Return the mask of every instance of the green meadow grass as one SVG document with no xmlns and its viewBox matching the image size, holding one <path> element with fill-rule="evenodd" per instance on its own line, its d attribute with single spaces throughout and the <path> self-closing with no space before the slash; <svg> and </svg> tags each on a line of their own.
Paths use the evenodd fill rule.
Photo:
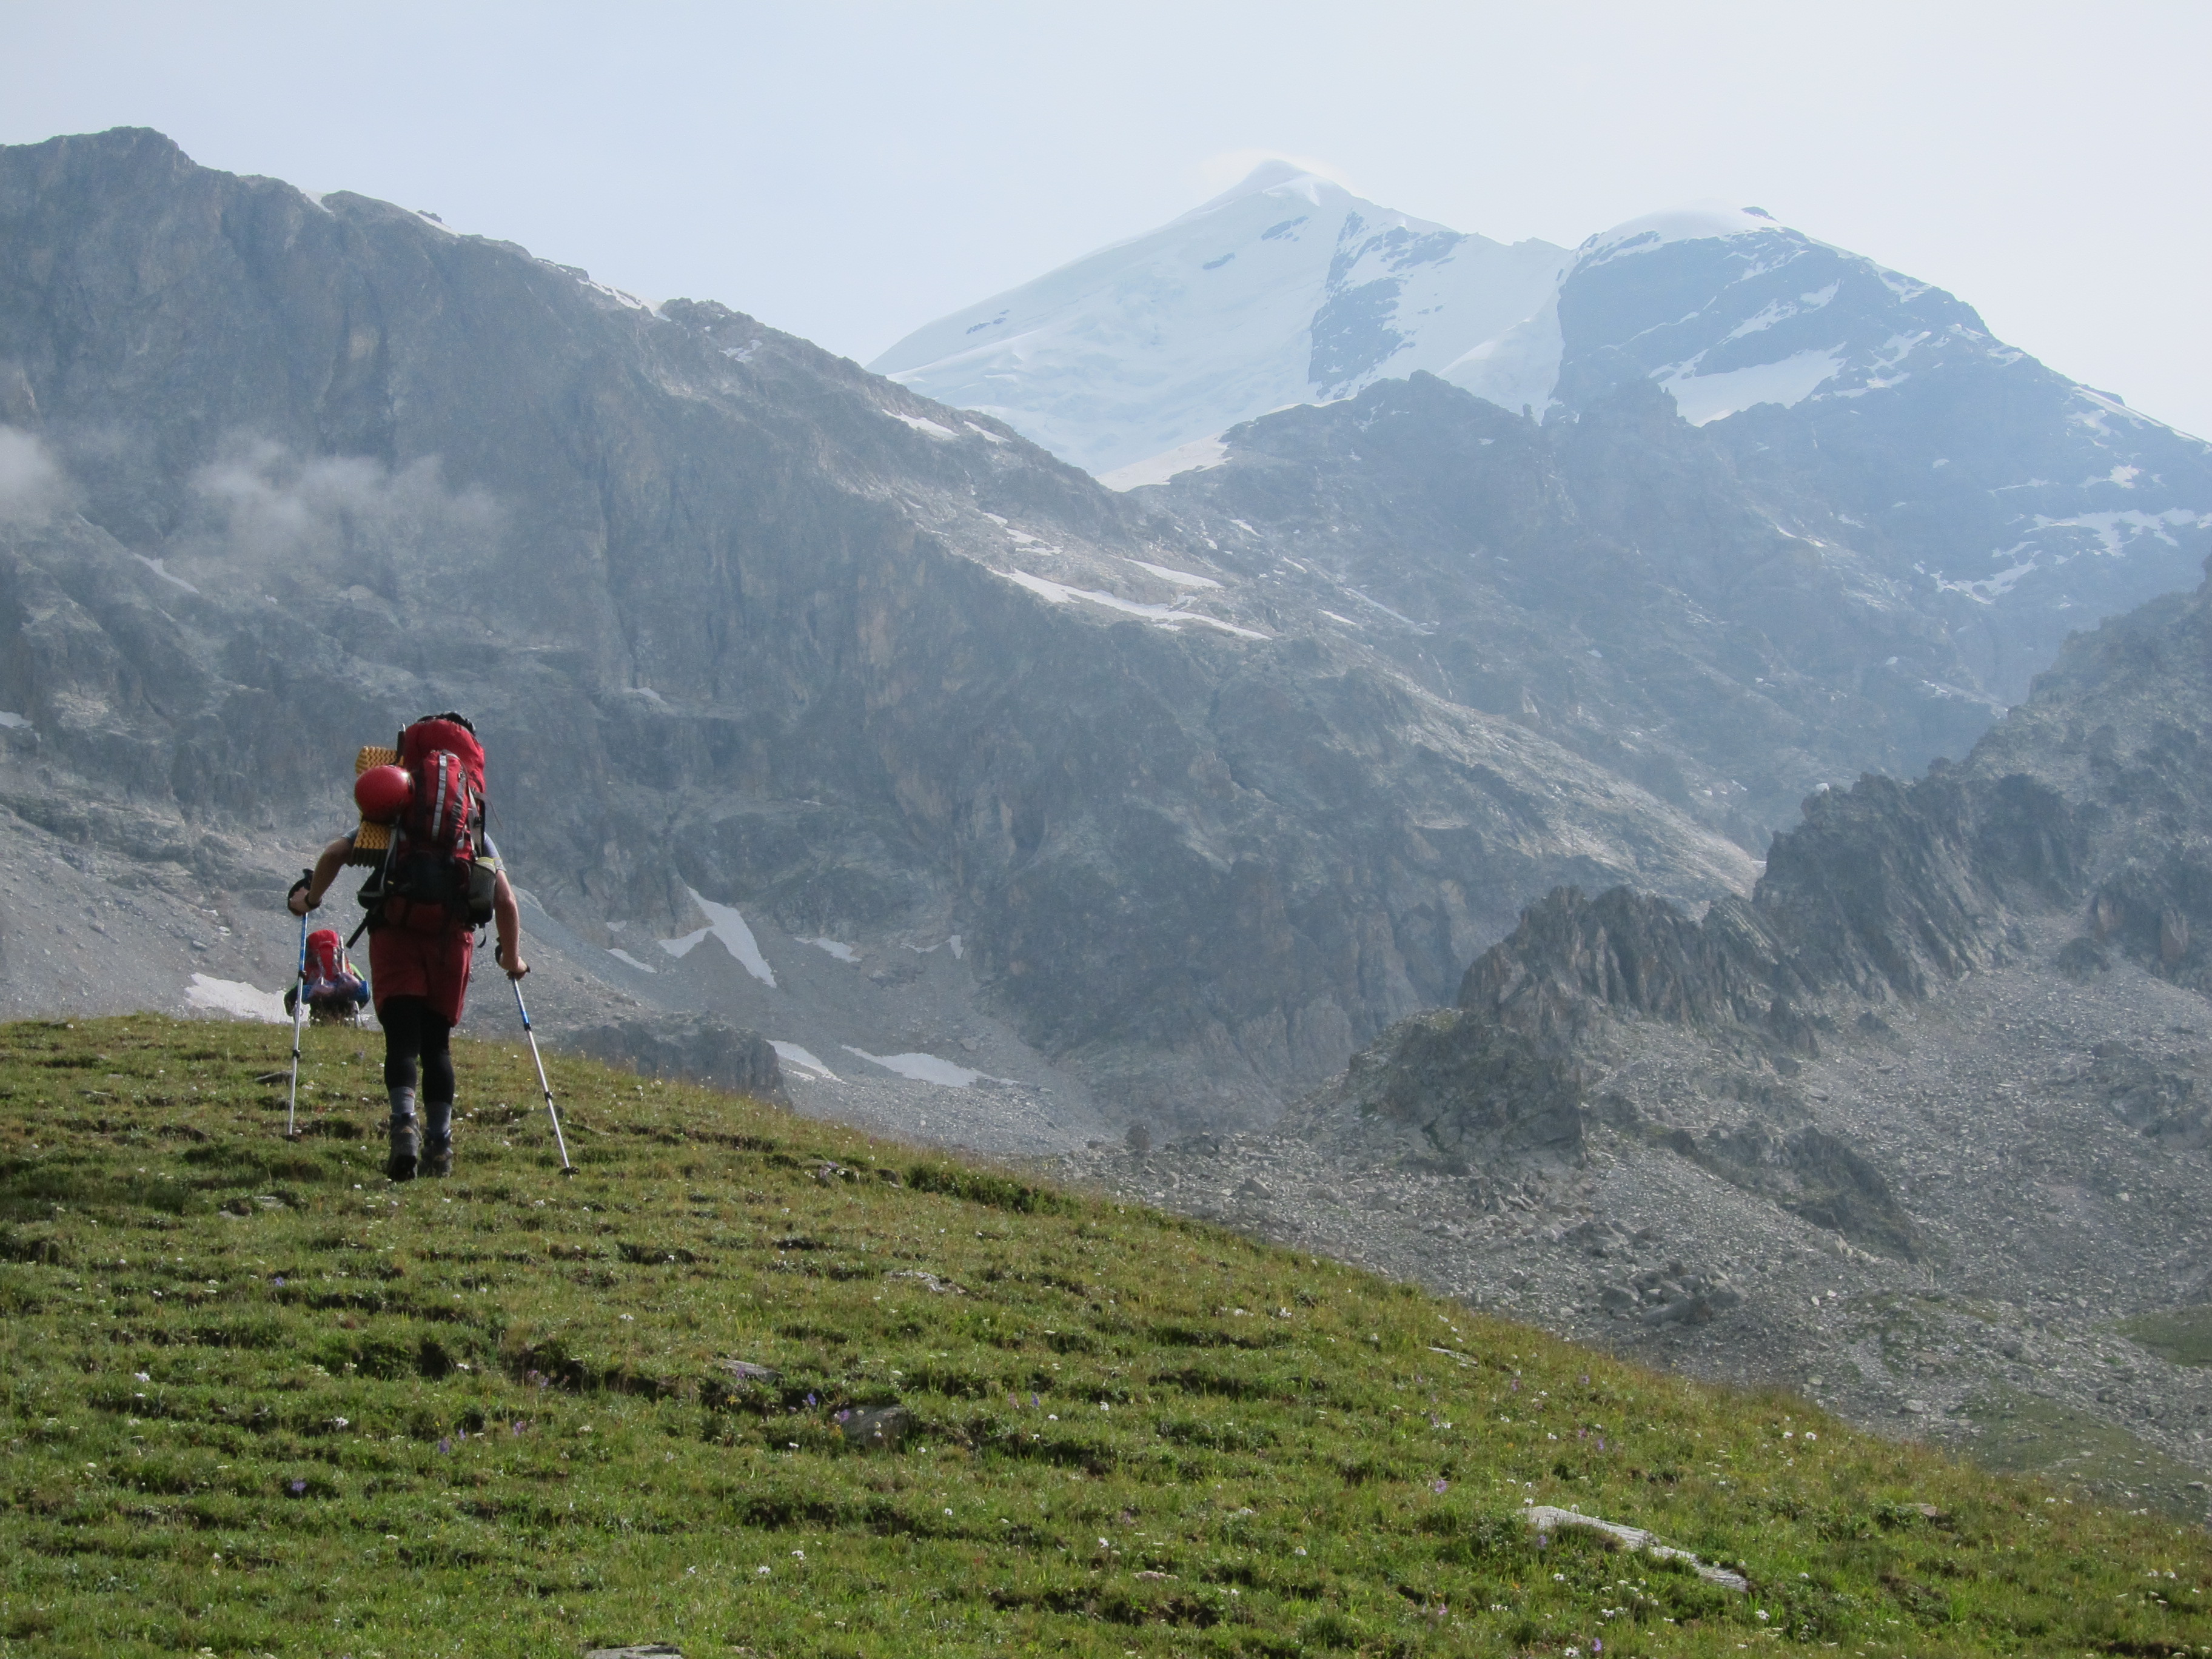
<svg viewBox="0 0 2212 1659">
<path fill-rule="evenodd" d="M 2120 1325 L 2120 1332 L 2145 1347 L 2175 1363 L 2193 1365 L 2212 1364 L 2212 1307 L 2195 1306 L 2142 1316 Z"/>
<path fill-rule="evenodd" d="M 374 1034 L 309 1032 L 300 1141 L 282 1139 L 285 1030 L 141 1018 L 0 1027 L 0 1314 L 4 1316 L 5 1463 L 0 1463 L 0 1655 L 576 1656 L 592 1645 L 665 1641 L 691 1656 L 1498 1654 L 1727 1655 L 1801 1643 L 1856 1656 L 2209 1652 L 2206 1536 L 1860 1435 L 1790 1396 L 1735 1393 L 1654 1375 L 1376 1278 L 1158 1212 L 1036 1187 L 734 1098 L 563 1060 L 551 1065 L 580 1175 L 560 1176 L 526 1051 L 458 1044 L 463 1114 L 453 1176 L 395 1187 L 383 1178 Z M 1750 1577 L 1748 1596 L 1572 1530 L 1540 1539 L 1519 1517 L 1532 1500 L 1635 1524 Z M 919 1426 L 896 1450 L 848 1447 L 836 1414 L 899 1403 Z M 773 1381 L 733 1376 L 730 1359 L 773 1368 Z"/>
</svg>

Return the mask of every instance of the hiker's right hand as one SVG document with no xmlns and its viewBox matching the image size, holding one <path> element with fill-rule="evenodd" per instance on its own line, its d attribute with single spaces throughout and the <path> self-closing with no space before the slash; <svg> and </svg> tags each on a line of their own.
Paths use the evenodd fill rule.
<svg viewBox="0 0 2212 1659">
<path fill-rule="evenodd" d="M 495 958 L 511 980 L 519 981 L 531 971 L 528 963 L 516 952 L 510 961 L 508 946 L 501 945 L 495 947 Z"/>
</svg>

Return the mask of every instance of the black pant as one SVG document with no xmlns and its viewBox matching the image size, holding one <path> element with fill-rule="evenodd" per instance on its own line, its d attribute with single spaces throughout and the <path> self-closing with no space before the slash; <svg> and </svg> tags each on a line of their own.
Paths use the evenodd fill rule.
<svg viewBox="0 0 2212 1659">
<path fill-rule="evenodd" d="M 449 1121 L 457 1086 L 449 1044 L 451 1026 L 422 997 L 394 996 L 383 1002 L 377 1010 L 386 1034 L 385 1081 L 388 1090 L 416 1088 L 420 1077 L 420 1096 L 426 1116 L 434 1123 Z"/>
</svg>

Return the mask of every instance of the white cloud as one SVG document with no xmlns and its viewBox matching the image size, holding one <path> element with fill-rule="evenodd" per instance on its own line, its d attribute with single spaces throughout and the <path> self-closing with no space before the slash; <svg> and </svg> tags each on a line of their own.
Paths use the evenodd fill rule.
<svg viewBox="0 0 2212 1659">
<path fill-rule="evenodd" d="M 497 503 L 479 489 L 453 490 L 445 484 L 436 457 L 422 457 L 395 471 L 366 457 L 300 458 L 281 444 L 246 441 L 201 471 L 192 482 L 216 522 L 175 549 L 179 555 L 288 565 L 301 561 L 337 569 L 394 599 L 417 597 L 416 591 L 484 559 L 496 545 L 505 517 Z"/>
<path fill-rule="evenodd" d="M 1342 170 L 1323 161 L 1269 148 L 1244 148 L 1215 153 L 1198 164 L 1199 182 L 1207 195 L 1216 194 L 1241 182 L 1257 167 L 1269 161 L 1280 161 L 1350 190 L 1351 183 Z"/>
<path fill-rule="evenodd" d="M 0 525 L 33 526 L 45 521 L 60 504 L 64 493 L 65 477 L 46 446 L 37 435 L 12 427 L 0 425 Z"/>
</svg>

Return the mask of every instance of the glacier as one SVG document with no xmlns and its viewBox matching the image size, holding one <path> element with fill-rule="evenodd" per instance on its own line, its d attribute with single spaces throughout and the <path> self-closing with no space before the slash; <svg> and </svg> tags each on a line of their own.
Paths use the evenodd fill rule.
<svg viewBox="0 0 2212 1659">
<path fill-rule="evenodd" d="M 1380 207 L 1317 175 L 1272 161 L 1235 186 L 1157 230 L 1103 248 L 1047 275 L 926 325 L 892 346 L 868 367 L 939 402 L 992 414 L 1063 459 L 1103 476 L 1215 437 L 1236 424 L 1278 409 L 1351 396 L 1376 380 L 1442 369 L 1543 310 L 1571 258 L 1567 250 L 1535 240 L 1507 246 Z"/>
</svg>

